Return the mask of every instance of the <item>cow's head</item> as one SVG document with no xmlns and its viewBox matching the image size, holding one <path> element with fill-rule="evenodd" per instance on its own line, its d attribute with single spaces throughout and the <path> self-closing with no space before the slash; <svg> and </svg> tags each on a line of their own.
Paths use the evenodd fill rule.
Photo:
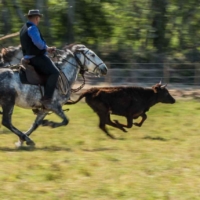
<svg viewBox="0 0 200 200">
<path fill-rule="evenodd" d="M 155 94 L 156 92 L 158 102 L 165 103 L 171 103 L 171 104 L 175 103 L 175 99 L 171 96 L 169 92 L 166 88 L 167 85 L 162 85 L 161 81 L 160 83 L 156 84 L 157 85 L 152 86 L 152 88 L 154 92 Z"/>
</svg>

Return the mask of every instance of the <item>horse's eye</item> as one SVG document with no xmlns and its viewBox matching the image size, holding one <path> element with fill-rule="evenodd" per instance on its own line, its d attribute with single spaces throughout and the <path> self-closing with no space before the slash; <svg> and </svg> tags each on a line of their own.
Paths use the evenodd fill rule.
<svg viewBox="0 0 200 200">
<path fill-rule="evenodd" d="M 95 54 L 91 54 L 92 57 L 95 57 Z"/>
</svg>

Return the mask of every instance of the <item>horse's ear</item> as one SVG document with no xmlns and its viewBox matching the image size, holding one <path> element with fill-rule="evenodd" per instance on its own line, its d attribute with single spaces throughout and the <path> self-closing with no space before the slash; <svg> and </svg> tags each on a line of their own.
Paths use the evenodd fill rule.
<svg viewBox="0 0 200 200">
<path fill-rule="evenodd" d="M 76 48 L 75 51 L 79 51 L 80 52 L 84 50 L 86 48 L 85 45 L 79 44 L 74 47 Z"/>
<path fill-rule="evenodd" d="M 74 56 L 73 52 L 71 50 L 67 49 L 66 52 L 67 56 L 68 55 Z"/>
</svg>

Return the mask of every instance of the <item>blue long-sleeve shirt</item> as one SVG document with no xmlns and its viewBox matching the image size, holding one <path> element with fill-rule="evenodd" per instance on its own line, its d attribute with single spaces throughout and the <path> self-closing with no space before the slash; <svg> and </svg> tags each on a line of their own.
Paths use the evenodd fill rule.
<svg viewBox="0 0 200 200">
<path fill-rule="evenodd" d="M 32 26 L 31 25 L 28 29 L 28 34 L 35 46 L 36 46 L 41 50 L 46 49 L 48 47 L 45 42 L 40 36 L 40 34 L 37 26 L 33 23 L 29 21 L 28 24 L 29 22 Z M 36 55 L 25 55 L 24 58 L 27 59 L 33 58 Z"/>
</svg>

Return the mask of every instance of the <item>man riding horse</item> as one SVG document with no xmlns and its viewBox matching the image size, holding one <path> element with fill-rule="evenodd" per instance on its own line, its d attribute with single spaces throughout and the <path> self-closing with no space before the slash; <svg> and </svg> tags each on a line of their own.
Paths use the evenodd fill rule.
<svg viewBox="0 0 200 200">
<path fill-rule="evenodd" d="M 35 69 L 37 71 L 40 73 L 48 76 L 44 89 L 44 95 L 41 99 L 41 102 L 45 108 L 45 109 L 50 110 L 51 110 L 51 102 L 52 98 L 59 76 L 59 71 L 55 65 L 47 55 L 47 52 L 52 53 L 55 49 L 55 47 L 48 47 L 46 44 L 45 40 L 44 40 L 40 31 L 37 26 L 39 24 L 40 20 L 43 15 L 41 14 L 40 14 L 39 10 L 29 10 L 28 14 L 24 15 L 28 17 L 28 21 L 25 23 L 21 29 L 20 34 L 20 40 L 22 48 L 23 55 L 26 62 L 26 63 L 30 63 Z"/>
<path fill-rule="evenodd" d="M 65 126 L 69 123 L 69 119 L 65 114 L 62 107 L 69 99 L 72 91 L 72 86 L 75 82 L 79 73 L 83 75 L 87 72 L 92 73 L 98 76 L 107 74 L 107 66 L 94 52 L 82 44 L 73 44 L 68 46 L 67 50 L 56 50 L 55 55 L 56 59 L 59 59 L 59 71 L 55 66 L 49 58 L 48 59 L 47 52 L 53 51 L 54 47 L 48 47 L 43 39 L 37 26 L 42 15 L 39 12 L 39 10 L 30 10 L 28 14 L 29 21 L 21 28 L 20 36 L 23 54 L 25 59 L 29 60 L 30 64 L 34 66 L 35 69 L 44 74 L 44 77 L 39 77 L 31 65 L 26 65 L 25 70 L 21 64 L 19 70 L 14 70 L 8 67 L 0 68 L 0 106 L 2 109 L 2 125 L 7 128 L 18 136 L 19 140 L 16 144 L 17 147 L 21 147 L 25 141 L 27 145 L 34 146 L 35 143 L 30 139 L 30 134 L 40 126 L 49 126 L 53 128 Z M 12 123 L 12 118 L 13 110 L 15 105 L 27 109 L 38 109 L 35 120 L 29 130 L 25 132 L 23 132 L 16 128 Z M 55 122 L 44 119 L 48 113 L 49 109 L 63 120 L 60 122 Z M 45 74 L 47 74 L 48 78 L 46 83 L 46 78 Z M 62 84 L 60 83 L 60 79 L 62 79 Z M 45 95 L 43 98 L 43 89 Z"/>
</svg>

